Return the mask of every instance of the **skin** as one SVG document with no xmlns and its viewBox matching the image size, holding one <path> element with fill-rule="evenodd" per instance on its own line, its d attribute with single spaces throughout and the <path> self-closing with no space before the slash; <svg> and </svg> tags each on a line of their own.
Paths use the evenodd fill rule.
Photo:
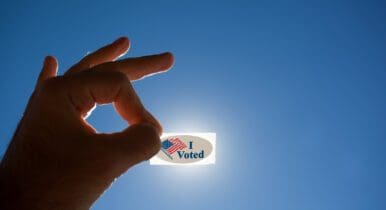
<svg viewBox="0 0 386 210">
<path fill-rule="evenodd" d="M 58 62 L 53 56 L 46 57 L 34 91 L 28 103 L 26 110 L 0 165 L 0 209 L 88 209 L 111 184 L 114 180 L 131 167 L 143 161 L 147 160 L 158 152 L 160 148 L 160 136 L 162 128 L 159 122 L 145 109 L 133 88 L 130 81 L 137 80 L 149 75 L 166 71 L 173 65 L 174 59 L 172 54 L 168 53 L 120 60 L 115 60 L 128 51 L 130 44 L 128 38 L 123 37 L 110 44 L 88 55 L 72 67 L 62 76 L 57 75 Z M 120 116 L 127 121 L 129 125 L 124 131 L 108 134 L 98 133 L 85 119 L 97 104 L 107 104 L 112 103 Z"/>
</svg>

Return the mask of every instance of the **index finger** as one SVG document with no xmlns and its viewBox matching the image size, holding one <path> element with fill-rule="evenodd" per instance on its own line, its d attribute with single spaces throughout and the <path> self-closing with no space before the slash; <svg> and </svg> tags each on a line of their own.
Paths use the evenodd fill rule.
<svg viewBox="0 0 386 210">
<path fill-rule="evenodd" d="M 115 108 L 121 117 L 131 124 L 145 123 L 149 123 L 158 129 L 159 133 L 162 133 L 162 128 L 159 122 L 146 110 L 127 77 L 127 76 L 120 72 L 106 71 L 84 71 L 77 74 L 67 77 L 66 91 L 68 94 L 69 99 L 74 108 L 81 117 L 86 117 L 96 104 L 94 103 L 101 104 L 114 103 Z"/>
</svg>

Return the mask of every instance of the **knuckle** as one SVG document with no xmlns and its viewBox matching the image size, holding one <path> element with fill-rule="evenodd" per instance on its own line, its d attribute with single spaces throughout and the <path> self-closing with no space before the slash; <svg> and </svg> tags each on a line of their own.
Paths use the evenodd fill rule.
<svg viewBox="0 0 386 210">
<path fill-rule="evenodd" d="M 113 82 L 121 84 L 124 84 L 129 82 L 129 80 L 125 74 L 121 72 L 117 71 L 112 71 L 110 72 L 109 73 L 109 74 Z"/>
<path fill-rule="evenodd" d="M 106 79 L 110 79 L 112 82 L 119 83 L 126 83 L 130 81 L 128 77 L 121 68 L 116 62 L 108 62 L 101 64 L 93 68 L 93 71 L 103 75 Z"/>
</svg>

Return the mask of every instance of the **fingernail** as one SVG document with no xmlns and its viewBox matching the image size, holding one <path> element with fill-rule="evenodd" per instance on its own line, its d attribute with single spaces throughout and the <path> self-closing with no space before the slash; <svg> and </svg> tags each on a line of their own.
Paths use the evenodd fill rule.
<svg viewBox="0 0 386 210">
<path fill-rule="evenodd" d="M 167 61 L 163 63 L 163 64 L 160 68 L 162 69 L 160 70 L 165 70 L 165 71 L 171 68 L 174 64 L 174 56 L 173 54 L 169 52 L 165 52 L 165 53 L 160 54 L 165 57 L 166 59 L 167 57 Z"/>
<path fill-rule="evenodd" d="M 52 57 L 53 56 L 46 56 L 44 59 L 43 65 L 45 66 L 49 64 Z"/>
<path fill-rule="evenodd" d="M 164 52 L 160 54 L 164 55 L 172 55 L 172 53 L 170 52 Z"/>
<path fill-rule="evenodd" d="M 113 44 L 124 44 L 129 42 L 129 41 L 127 37 L 122 37 L 118 38 L 116 41 L 115 40 Z"/>
</svg>

